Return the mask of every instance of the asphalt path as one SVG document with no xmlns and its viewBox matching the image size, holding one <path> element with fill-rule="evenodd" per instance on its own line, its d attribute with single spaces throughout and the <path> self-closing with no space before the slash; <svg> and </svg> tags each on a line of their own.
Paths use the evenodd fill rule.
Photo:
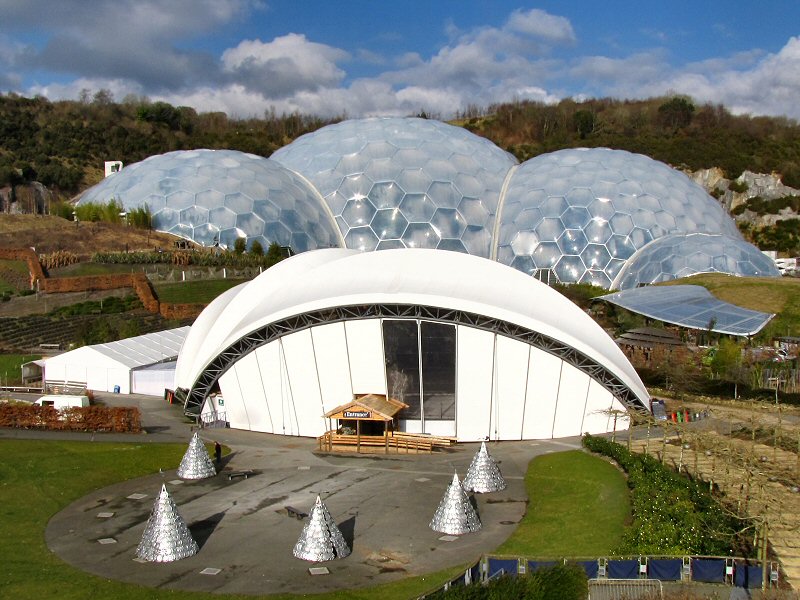
<svg viewBox="0 0 800 600">
<path fill-rule="evenodd" d="M 451 450 L 428 454 L 346 455 L 318 453 L 316 440 L 229 429 L 200 429 L 199 433 L 206 442 L 218 441 L 232 449 L 214 478 L 184 483 L 175 474 L 176 465 L 166 465 L 159 473 L 123 482 L 90 493 L 53 516 L 46 529 L 47 546 L 69 564 L 99 576 L 156 588 L 251 594 L 288 593 L 304 594 L 371 586 L 475 562 L 482 553 L 491 552 L 510 535 L 524 514 L 528 503 L 523 478 L 530 460 L 537 455 L 581 447 L 579 439 L 491 443 L 488 448 L 499 464 L 508 485 L 505 491 L 473 496 L 483 526 L 480 532 L 447 538 L 429 528 L 430 521 L 455 472 L 463 478 L 479 444 L 459 444 Z M 65 439 L 124 442 L 188 442 L 196 426 L 176 406 L 149 396 L 98 394 L 97 401 L 110 405 L 138 406 L 142 412 L 143 434 L 100 434 L 0 429 L 0 438 Z M 201 549 L 196 555 L 173 563 L 143 563 L 135 560 L 135 551 L 161 485 L 166 485 Z M 317 565 L 293 557 L 292 550 L 306 521 L 290 517 L 287 506 L 309 513 L 317 495 L 321 496 L 351 546 L 352 555 L 325 564 L 330 574 L 311 576 L 309 568 Z M 253 471 L 249 478 L 229 477 L 230 473 Z"/>
</svg>

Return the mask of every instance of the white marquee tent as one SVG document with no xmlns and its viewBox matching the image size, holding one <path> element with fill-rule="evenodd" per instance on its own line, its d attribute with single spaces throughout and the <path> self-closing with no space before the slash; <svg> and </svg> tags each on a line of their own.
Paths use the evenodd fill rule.
<svg viewBox="0 0 800 600">
<path fill-rule="evenodd" d="M 171 388 L 174 380 L 174 362 L 190 328 L 184 327 L 147 334 L 113 342 L 82 347 L 47 359 L 44 364 L 44 386 L 56 386 L 85 387 L 89 390 L 124 393 L 140 393 L 152 395 L 162 395 L 165 387 Z"/>
<path fill-rule="evenodd" d="M 225 292 L 207 307 L 192 326 L 177 362 L 176 385 L 186 396 L 186 411 L 200 411 L 208 395 L 218 390 L 224 396 L 226 417 L 231 427 L 286 435 L 317 436 L 333 426 L 323 418 L 326 412 L 360 394 L 383 394 L 410 405 L 397 416 L 400 431 L 455 436 L 460 440 L 554 438 L 609 431 L 615 426 L 610 412 L 625 414 L 626 408 L 648 409 L 650 402 L 646 388 L 613 340 L 585 313 L 559 293 L 523 273 L 489 260 L 458 253 L 416 249 L 402 249 L 365 253 L 337 248 L 303 253 L 279 263 L 255 279 Z"/>
</svg>

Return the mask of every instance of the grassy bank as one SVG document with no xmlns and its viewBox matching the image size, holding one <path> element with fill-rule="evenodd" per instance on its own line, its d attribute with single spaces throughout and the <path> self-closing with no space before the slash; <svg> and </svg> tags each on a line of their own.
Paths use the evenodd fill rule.
<svg viewBox="0 0 800 600">
<path fill-rule="evenodd" d="M 702 274 L 665 283 L 662 285 L 699 285 L 706 288 L 719 299 L 742 307 L 768 313 L 776 313 L 775 317 L 758 337 L 770 338 L 772 336 L 800 335 L 800 278 L 791 278 L 787 277 L 777 278 L 739 277 L 716 273 Z"/>
<path fill-rule="evenodd" d="M 186 303 L 195 303 L 208 304 L 222 293 L 247 280 L 231 279 L 208 279 L 175 283 L 159 284 L 153 286 L 160 302 L 181 304 Z"/>
<path fill-rule="evenodd" d="M 621 543 L 624 526 L 631 513 L 626 482 L 622 472 L 607 461 L 579 451 L 571 451 L 537 457 L 531 463 L 525 478 L 529 504 L 525 516 L 514 533 L 496 552 L 502 554 L 515 554 L 540 557 L 590 557 L 608 554 Z"/>
<path fill-rule="evenodd" d="M 21 382 L 21 368 L 22 364 L 35 360 L 40 359 L 42 355 L 6 354 L 0 354 L 0 374 L 2 385 L 19 385 Z"/>
</svg>

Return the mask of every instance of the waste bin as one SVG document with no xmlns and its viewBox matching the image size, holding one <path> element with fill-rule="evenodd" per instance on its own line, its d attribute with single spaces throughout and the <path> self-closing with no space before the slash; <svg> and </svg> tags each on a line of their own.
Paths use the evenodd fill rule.
<svg viewBox="0 0 800 600">
<path fill-rule="evenodd" d="M 116 393 L 120 393 L 120 387 L 119 385 L 115 385 L 113 389 L 113 392 Z"/>
</svg>

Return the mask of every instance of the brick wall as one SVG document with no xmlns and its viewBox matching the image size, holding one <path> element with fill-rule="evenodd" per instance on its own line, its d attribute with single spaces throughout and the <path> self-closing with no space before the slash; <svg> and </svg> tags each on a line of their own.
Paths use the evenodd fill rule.
<svg viewBox="0 0 800 600">
<path fill-rule="evenodd" d="M 48 293 L 57 293 L 91 291 L 127 288 L 132 288 L 147 311 L 154 313 L 159 313 L 167 319 L 186 319 L 196 317 L 205 307 L 201 304 L 163 304 L 159 302 L 151 285 L 145 274 L 141 272 L 90 276 L 55 278 L 46 278 L 36 255 L 30 248 L 12 249 L 0 249 L 0 259 L 17 260 L 26 260 L 31 276 L 31 288 L 36 290 L 35 281 L 39 280 L 39 290 Z"/>
</svg>

